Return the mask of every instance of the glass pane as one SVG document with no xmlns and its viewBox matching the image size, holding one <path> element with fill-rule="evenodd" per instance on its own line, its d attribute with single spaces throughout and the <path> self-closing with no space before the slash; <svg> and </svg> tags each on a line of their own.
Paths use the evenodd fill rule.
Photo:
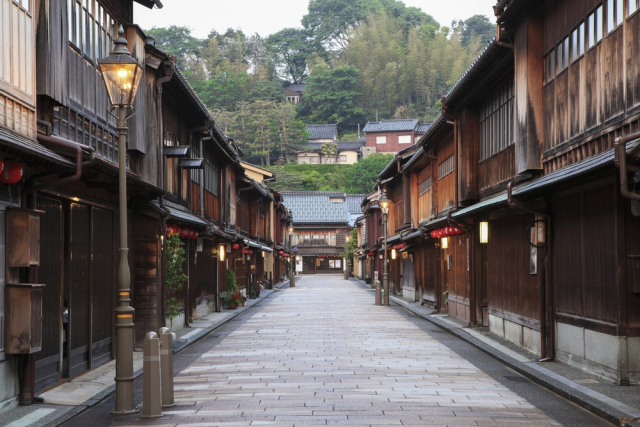
<svg viewBox="0 0 640 427">
<path fill-rule="evenodd" d="M 596 21 L 595 25 L 596 33 L 596 41 L 600 41 L 602 39 L 603 35 L 603 9 L 601 5 L 596 11 Z"/>
<path fill-rule="evenodd" d="M 607 3 L 607 27 L 608 31 L 612 31 L 613 30 L 615 26 L 614 19 L 615 12 L 614 11 L 615 4 L 615 0 L 608 0 Z"/>
<path fill-rule="evenodd" d="M 580 24 L 578 38 L 579 36 L 579 55 L 583 55 L 584 53 L 584 49 L 585 41 L 584 36 L 585 38 L 585 24 L 584 22 Z"/>
<path fill-rule="evenodd" d="M 628 3 L 628 15 L 630 15 L 636 11 L 637 9 L 637 0 L 629 0 Z"/>
<path fill-rule="evenodd" d="M 590 14 L 588 18 L 588 47 L 590 48 L 594 46 L 595 44 L 595 27 L 594 29 L 595 23 L 595 18 L 594 14 Z"/>
<path fill-rule="evenodd" d="M 73 22 L 74 10 L 73 10 L 75 2 L 75 0 L 67 0 L 67 9 L 68 14 L 67 19 L 68 19 L 67 23 L 68 27 L 68 40 L 73 42 L 73 31 L 74 27 Z"/>
<path fill-rule="evenodd" d="M 566 37 L 563 43 L 564 43 L 563 50 L 564 56 L 564 60 L 563 60 L 565 69 L 569 64 L 569 39 L 570 38 Z"/>
<path fill-rule="evenodd" d="M 557 45 L 557 56 L 558 62 L 557 73 L 559 74 L 564 69 L 563 58 L 564 58 L 563 51 L 563 44 L 561 43 Z"/>
<path fill-rule="evenodd" d="M 616 25 L 620 25 L 622 23 L 623 19 L 623 8 L 624 4 L 623 0 L 616 0 Z"/>
</svg>

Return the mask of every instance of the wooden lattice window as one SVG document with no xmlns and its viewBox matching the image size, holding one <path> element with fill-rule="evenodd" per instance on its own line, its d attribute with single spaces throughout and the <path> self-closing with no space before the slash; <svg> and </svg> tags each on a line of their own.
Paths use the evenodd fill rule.
<svg viewBox="0 0 640 427">
<path fill-rule="evenodd" d="M 481 105 L 479 119 L 480 137 L 480 160 L 485 160 L 497 153 L 502 151 L 514 143 L 514 79 L 510 79 L 490 95 Z"/>
<path fill-rule="evenodd" d="M 446 159 L 438 165 L 438 179 L 440 180 L 450 174 L 454 171 L 454 159 L 453 155 Z"/>
</svg>

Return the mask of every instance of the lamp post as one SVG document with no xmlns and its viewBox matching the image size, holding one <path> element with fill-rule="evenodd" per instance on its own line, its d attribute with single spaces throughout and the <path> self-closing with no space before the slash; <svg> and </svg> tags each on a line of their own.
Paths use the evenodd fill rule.
<svg viewBox="0 0 640 427">
<path fill-rule="evenodd" d="M 290 260 L 290 287 L 295 287 L 295 273 L 294 266 L 295 260 L 293 250 L 293 239 L 294 229 L 293 227 L 289 227 L 289 238 Z"/>
<path fill-rule="evenodd" d="M 117 111 L 117 119 L 119 162 L 119 180 L 120 252 L 118 276 L 119 300 L 118 305 L 115 309 L 116 345 L 116 397 L 114 414 L 128 414 L 138 412 L 134 405 L 133 382 L 133 318 L 134 310 L 131 306 L 130 291 L 130 270 L 128 262 L 127 227 L 126 166 L 126 152 L 127 120 L 134 114 L 130 112 L 127 116 L 127 108 L 131 109 L 143 70 L 136 60 L 129 55 L 123 28 L 120 26 L 114 49 L 111 55 L 99 61 L 100 68 L 111 103 Z"/>
<path fill-rule="evenodd" d="M 388 223 L 388 217 L 390 202 L 386 195 L 386 191 L 383 190 L 382 196 L 379 200 L 379 204 L 383 214 L 383 224 L 384 246 L 384 258 L 383 277 L 384 299 L 383 305 L 388 306 L 389 304 L 389 279 L 387 253 L 387 245 Z"/>
</svg>

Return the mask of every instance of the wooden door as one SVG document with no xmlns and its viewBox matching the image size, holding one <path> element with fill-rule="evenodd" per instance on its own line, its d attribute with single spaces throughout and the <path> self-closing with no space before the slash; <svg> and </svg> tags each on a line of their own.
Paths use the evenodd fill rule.
<svg viewBox="0 0 640 427">
<path fill-rule="evenodd" d="M 61 380 L 63 332 L 63 302 L 62 298 L 63 290 L 63 260 L 64 248 L 63 227 L 64 215 L 61 201 L 38 195 L 36 208 L 45 212 L 41 217 L 41 262 L 38 274 L 40 283 L 47 284 L 43 289 L 43 306 L 42 313 L 43 317 L 42 350 L 36 354 L 35 391 Z"/>
<path fill-rule="evenodd" d="M 92 211 L 91 238 L 92 242 L 91 263 L 91 317 L 92 321 L 91 332 L 91 370 L 111 360 L 115 320 L 114 315 L 114 298 L 116 294 L 116 268 L 114 257 L 113 243 L 114 235 L 113 212 L 93 207 Z"/>
<path fill-rule="evenodd" d="M 68 376 L 73 377 L 89 368 L 89 350 L 91 325 L 90 306 L 90 267 L 91 239 L 90 232 L 91 210 L 88 206 L 73 203 L 70 208 L 69 237 L 68 249 L 69 248 L 67 287 L 65 291 L 65 305 L 69 311 L 69 317 L 67 343 L 68 365 Z"/>
</svg>

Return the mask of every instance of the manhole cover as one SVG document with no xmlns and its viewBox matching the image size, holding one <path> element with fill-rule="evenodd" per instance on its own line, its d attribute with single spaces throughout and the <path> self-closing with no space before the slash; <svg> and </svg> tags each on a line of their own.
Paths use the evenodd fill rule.
<svg viewBox="0 0 640 427">
<path fill-rule="evenodd" d="M 524 377 L 516 376 L 505 376 L 506 379 L 513 382 L 527 383 L 530 381 Z"/>
</svg>

